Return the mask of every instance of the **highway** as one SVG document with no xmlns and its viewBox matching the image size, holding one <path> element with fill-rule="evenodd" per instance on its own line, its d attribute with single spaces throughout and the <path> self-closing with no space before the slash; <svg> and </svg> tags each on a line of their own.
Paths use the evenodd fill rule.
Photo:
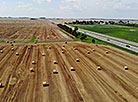
<svg viewBox="0 0 138 102">
<path fill-rule="evenodd" d="M 101 37 L 101 36 L 90 33 L 89 33 L 79 30 L 79 32 L 84 33 L 88 35 L 96 38 L 110 43 L 120 46 L 127 49 L 131 50 L 135 52 L 138 52 L 138 48 L 133 46 L 129 47 L 131 48 L 126 47 L 126 45 L 127 44 L 123 43 L 113 40 L 107 41 L 107 38 Z"/>
<path fill-rule="evenodd" d="M 81 31 L 82 31 L 95 34 L 105 37 L 116 40 L 126 43 L 133 45 L 138 46 L 138 43 L 133 42 L 121 39 L 113 37 L 106 35 L 105 35 L 98 33 L 86 30 L 81 29 Z"/>
<path fill-rule="evenodd" d="M 78 31 L 87 35 L 94 37 L 103 41 L 105 41 L 116 45 L 130 50 L 136 52 L 138 52 L 138 47 L 134 47 L 137 46 L 138 46 L 138 43 L 133 42 L 121 39 L 113 37 L 98 33 L 86 30 L 80 29 L 80 27 Z M 56 24 L 60 24 L 54 21 L 50 21 Z M 68 25 L 65 26 L 67 26 L 73 29 L 75 28 Z M 125 46 L 128 45 L 130 46 L 130 48 Z M 110 39 L 110 41 L 107 41 L 107 39 Z M 126 44 L 127 43 L 129 44 Z"/>
</svg>

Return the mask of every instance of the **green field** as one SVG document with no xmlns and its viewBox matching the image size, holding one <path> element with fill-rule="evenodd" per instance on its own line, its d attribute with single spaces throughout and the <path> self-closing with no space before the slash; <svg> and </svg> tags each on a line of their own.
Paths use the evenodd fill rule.
<svg viewBox="0 0 138 102">
<path fill-rule="evenodd" d="M 130 27 L 126 26 L 114 25 L 70 25 L 74 27 L 77 26 L 82 29 L 83 29 L 96 32 L 104 34 L 110 36 L 123 39 L 131 41 L 136 42 L 138 43 L 138 27 Z"/>
</svg>

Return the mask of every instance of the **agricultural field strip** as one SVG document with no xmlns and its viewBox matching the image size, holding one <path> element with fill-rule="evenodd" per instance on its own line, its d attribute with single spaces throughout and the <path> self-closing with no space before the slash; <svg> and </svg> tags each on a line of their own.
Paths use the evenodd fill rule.
<svg viewBox="0 0 138 102">
<path fill-rule="evenodd" d="M 47 21 L 38 21 L 22 20 L 2 20 L 4 21 L 0 21 L 0 34 L 2 37 L 0 39 L 2 41 L 12 40 L 19 41 L 26 41 L 30 40 L 35 36 L 40 38 L 36 40 L 44 41 L 57 40 L 55 41 L 64 40 L 72 40 L 71 38 L 66 36 L 65 38 L 61 33 L 63 33 L 59 31 L 58 27 L 57 27 L 49 22 Z"/>
<path fill-rule="evenodd" d="M 115 101 L 124 102 L 122 101 L 136 102 L 138 98 L 138 92 L 136 88 L 138 83 L 138 76 L 137 78 L 138 73 L 137 69 L 138 63 L 138 57 L 134 56 L 113 48 L 105 46 L 98 46 L 85 44 L 73 43 L 74 44 L 69 43 L 62 47 L 62 44 L 52 44 L 30 45 L 26 45 L 14 47 L 16 51 L 12 51 L 6 52 L 12 47 L 4 47 L 0 45 L 0 48 L 5 51 L 0 56 L 7 53 L 4 58 L 0 62 L 0 69 L 3 70 L 0 75 L 2 75 L 0 79 L 4 84 L 7 83 L 4 89 L 0 89 L 0 98 L 1 102 L 12 101 L 20 102 L 27 101 L 25 102 L 44 101 L 56 102 L 54 101 L 58 100 L 61 102 L 74 102 L 78 101 L 91 102 L 104 102 L 111 101 L 109 102 Z M 14 77 L 18 77 L 16 84 L 9 86 L 10 80 Z M 46 81 L 51 85 L 47 88 L 42 88 L 42 81 Z M 57 75 L 53 75 L 52 71 L 55 69 L 60 73 Z M 30 73 L 29 68 L 32 67 L 35 69 L 35 73 Z M 122 68 L 126 65 L 130 68 L 127 72 Z M 70 67 L 74 67 L 76 71 L 74 72 L 70 72 Z M 103 70 L 99 71 L 97 70 L 97 66 L 101 66 Z M 32 65 L 31 62 L 32 60 L 36 61 L 36 65 Z M 14 54 L 19 51 L 20 55 L 18 57 Z M 54 65 L 53 62 L 55 60 L 59 63 L 56 65 Z M 76 58 L 80 59 L 80 62 L 75 62 Z M 46 55 L 44 58 L 42 55 L 43 51 Z M 104 51 L 109 51 L 108 56 Z M 11 64 L 5 64 L 8 60 Z M 87 51 L 91 52 L 88 56 Z M 93 49 L 97 50 L 94 52 L 91 50 Z M 61 53 L 63 48 L 64 54 Z M 31 49 L 27 48 L 31 45 Z M 79 50 L 74 50 L 75 47 Z M 16 65 L 15 62 L 19 62 Z M 51 46 L 51 49 L 48 47 Z"/>
<path fill-rule="evenodd" d="M 25 26 L 21 26 L 19 25 L 17 26 L 15 25 L 15 26 L 12 25 L 8 29 L 5 30 L 5 34 L 7 32 L 7 33 L 11 33 L 8 31 L 8 29 L 13 29 L 14 30 L 14 29 L 17 29 L 17 33 L 18 31 L 22 31 L 24 29 L 28 30 L 28 29 L 24 28 Z M 3 24 L 3 27 L 5 27 L 6 24 L 5 23 L 0 23 Z M 20 30 L 16 28 L 23 28 Z M 14 37 L 14 36 L 11 36 L 11 38 Z M 15 34 L 15 36 L 19 34 Z M 12 31 L 12 30 L 11 31 Z M 8 32 L 7 31 L 8 31 Z"/>
<path fill-rule="evenodd" d="M 102 62 L 100 63 L 99 61 L 101 58 L 97 60 L 97 64 L 95 64 L 100 66 L 103 67 L 100 65 Z M 82 53 L 82 55 L 87 55 L 88 58 L 89 55 L 87 53 L 87 49 L 85 53 Z M 112 61 L 110 59 L 107 61 L 105 59 L 101 61 L 105 61 L 105 63 L 103 64 L 104 66 L 106 62 L 110 61 Z M 92 56 L 92 59 L 91 60 L 95 62 L 93 59 L 94 58 Z M 95 59 L 97 57 L 98 58 L 98 57 L 97 55 L 96 57 L 94 57 Z M 81 50 L 84 51 L 85 47 L 84 49 Z M 101 53 L 102 52 L 98 53 L 101 54 Z M 116 65 L 118 63 L 117 61 Z M 90 48 L 89 50 L 91 50 Z M 95 55 L 91 55 L 93 56 Z M 102 55 L 102 57 L 103 57 L 103 56 Z M 84 57 L 83 56 L 83 58 L 84 58 Z M 85 60 L 85 62 L 86 62 L 86 61 Z M 109 64 L 109 63 L 108 62 L 108 64 Z M 122 66 L 122 65 L 121 64 L 121 66 Z M 110 67 L 111 69 L 111 66 Z M 133 74 L 133 73 L 132 72 L 132 74 Z M 127 74 L 126 75 L 127 77 Z M 135 83 L 135 85 L 136 85 L 136 84 Z M 98 63 L 99 63 L 99 64 L 98 64 Z"/>
</svg>

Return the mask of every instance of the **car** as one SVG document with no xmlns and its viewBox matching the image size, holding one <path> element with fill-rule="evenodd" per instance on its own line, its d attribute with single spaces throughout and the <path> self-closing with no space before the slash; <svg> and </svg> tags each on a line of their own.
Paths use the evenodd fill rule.
<svg viewBox="0 0 138 102">
<path fill-rule="evenodd" d="M 130 48 L 130 45 L 126 45 L 126 47 Z"/>
<path fill-rule="evenodd" d="M 107 41 L 110 41 L 110 39 L 107 39 Z"/>
</svg>

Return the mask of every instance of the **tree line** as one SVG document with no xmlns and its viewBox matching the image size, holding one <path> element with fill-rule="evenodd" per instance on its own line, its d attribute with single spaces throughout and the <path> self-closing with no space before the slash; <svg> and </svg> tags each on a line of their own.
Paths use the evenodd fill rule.
<svg viewBox="0 0 138 102">
<path fill-rule="evenodd" d="M 65 31 L 71 34 L 77 38 L 80 38 L 82 40 L 88 37 L 87 36 L 86 34 L 83 34 L 79 32 L 77 32 L 78 28 L 79 27 L 75 27 L 74 30 L 71 28 L 65 25 L 60 24 L 56 25 Z"/>
<path fill-rule="evenodd" d="M 116 22 L 114 21 L 103 21 L 99 20 L 101 21 L 95 21 L 97 20 L 91 21 L 93 20 L 89 21 L 83 20 L 84 21 L 75 20 L 77 21 L 69 22 L 70 23 L 65 22 L 65 24 L 73 24 L 86 25 L 90 25 L 99 24 L 112 25 L 122 25 L 127 26 L 138 27 L 138 24 L 136 23 L 131 23 L 128 21 L 126 21 L 120 20 Z"/>
</svg>

